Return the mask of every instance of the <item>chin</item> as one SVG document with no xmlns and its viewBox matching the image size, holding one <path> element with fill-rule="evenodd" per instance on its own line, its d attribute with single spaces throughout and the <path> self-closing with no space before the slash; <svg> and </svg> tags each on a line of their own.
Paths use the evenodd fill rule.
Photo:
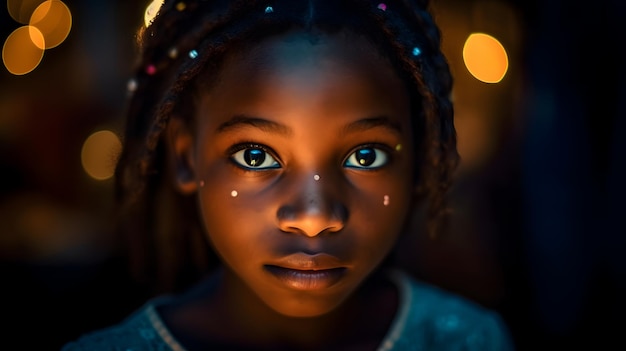
<svg viewBox="0 0 626 351">
<path fill-rule="evenodd" d="M 338 309 L 346 299 L 330 299 L 327 297 L 323 299 L 319 298 L 313 298 L 309 297 L 305 298 L 299 297 L 299 298 L 279 300 L 280 301 L 266 301 L 266 304 L 277 313 L 286 317 L 297 318 L 310 318 L 321 317 Z"/>
</svg>

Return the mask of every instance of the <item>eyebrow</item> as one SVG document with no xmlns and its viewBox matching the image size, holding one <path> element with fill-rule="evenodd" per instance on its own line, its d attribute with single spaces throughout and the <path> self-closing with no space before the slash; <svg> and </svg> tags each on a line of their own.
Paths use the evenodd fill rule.
<svg viewBox="0 0 626 351">
<path fill-rule="evenodd" d="M 245 126 L 251 126 L 266 132 L 287 135 L 291 135 L 292 131 L 290 128 L 282 124 L 259 117 L 240 115 L 236 115 L 229 120 L 223 123 L 217 128 L 217 132 L 221 133 L 241 128 Z"/>
<path fill-rule="evenodd" d="M 392 120 L 386 116 L 375 116 L 377 117 L 366 118 L 353 122 L 344 127 L 341 134 L 346 134 L 365 131 L 375 128 L 381 127 L 391 132 L 400 136 L 402 135 L 402 129 L 398 123 Z"/>
<path fill-rule="evenodd" d="M 287 135 L 293 134 L 292 130 L 288 127 L 282 124 L 259 117 L 248 116 L 240 114 L 221 124 L 217 129 L 218 133 L 222 133 L 241 128 L 245 126 L 251 126 L 266 132 Z M 341 135 L 360 132 L 376 128 L 381 127 L 398 135 L 402 135 L 402 130 L 398 123 L 394 122 L 388 116 L 377 116 L 358 120 L 347 125 L 342 130 Z"/>
</svg>

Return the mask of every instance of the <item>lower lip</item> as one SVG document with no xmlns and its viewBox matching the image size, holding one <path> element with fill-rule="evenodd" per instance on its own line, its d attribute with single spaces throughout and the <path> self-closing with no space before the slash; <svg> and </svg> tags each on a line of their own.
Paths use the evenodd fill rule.
<svg viewBox="0 0 626 351">
<path fill-rule="evenodd" d="M 328 288 L 336 284 L 344 275 L 347 269 L 343 268 L 338 268 L 323 270 L 298 270 L 269 265 L 264 268 L 274 276 L 279 279 L 282 283 L 291 288 L 298 290 L 319 290 Z"/>
</svg>

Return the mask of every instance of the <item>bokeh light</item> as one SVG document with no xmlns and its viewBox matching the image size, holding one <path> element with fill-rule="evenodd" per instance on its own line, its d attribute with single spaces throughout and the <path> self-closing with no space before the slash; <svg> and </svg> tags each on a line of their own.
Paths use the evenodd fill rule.
<svg viewBox="0 0 626 351">
<path fill-rule="evenodd" d="M 101 130 L 90 135 L 85 141 L 82 148 L 81 159 L 83 168 L 89 176 L 97 180 L 105 180 L 111 178 L 113 175 L 118 156 L 121 151 L 121 142 L 119 138 L 114 132 L 107 130 Z"/>
<path fill-rule="evenodd" d="M 486 83 L 499 83 L 505 76 L 509 66 L 508 57 L 505 49 L 501 43 L 494 37 L 483 33 L 473 33 L 466 39 L 463 49 L 463 58 L 468 71 L 477 79 Z"/>
<path fill-rule="evenodd" d="M 22 26 L 11 33 L 3 45 L 2 56 L 3 62 L 8 71 L 15 75 L 24 75 L 34 70 L 42 60 L 44 53 L 45 42 L 43 34 L 36 28 L 31 26 Z"/>
<path fill-rule="evenodd" d="M 49 0 L 40 4 L 33 12 L 30 21 L 30 25 L 39 29 L 45 38 L 45 45 L 44 49 L 48 49 L 53 48 L 61 44 L 68 37 L 72 24 L 72 16 L 68 7 L 61 0 Z"/>
<path fill-rule="evenodd" d="M 144 19 L 145 27 L 149 27 L 154 19 L 157 15 L 160 9 L 164 2 L 164 0 L 153 0 L 147 7 L 144 14 Z"/>
<path fill-rule="evenodd" d="M 24 75 L 36 69 L 42 60 L 45 50 L 58 46 L 67 38 L 72 26 L 72 16 L 70 10 L 62 0 L 7 0 L 7 8 L 12 18 L 21 23 L 28 24 L 17 29 L 5 40 L 2 53 L 3 62 L 8 71 L 15 75 Z"/>
<path fill-rule="evenodd" d="M 22 24 L 30 24 L 31 16 L 34 11 L 45 0 L 7 0 L 7 8 L 10 15 L 14 20 Z"/>
</svg>

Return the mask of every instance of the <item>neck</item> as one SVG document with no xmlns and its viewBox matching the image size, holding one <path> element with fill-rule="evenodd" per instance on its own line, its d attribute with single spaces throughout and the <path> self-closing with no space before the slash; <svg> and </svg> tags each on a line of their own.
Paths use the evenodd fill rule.
<svg viewBox="0 0 626 351">
<path fill-rule="evenodd" d="M 233 274 L 222 270 L 219 274 L 219 287 L 208 300 L 206 294 L 203 301 L 198 300 L 186 303 L 182 310 L 192 311 L 195 335 L 188 335 L 193 344 L 205 345 L 216 342 L 223 345 L 235 345 L 239 349 L 282 349 L 286 348 L 302 350 L 339 349 L 347 345 L 352 349 L 359 349 L 358 345 L 371 349 L 378 345 L 387 332 L 397 309 L 397 290 L 379 273 L 374 274 L 348 300 L 331 312 L 317 317 L 289 317 L 276 312 L 265 304 Z M 188 325 L 181 330 L 192 329 Z M 224 286 L 236 288 L 225 290 Z M 185 345 L 185 340 L 181 337 L 181 342 Z"/>
</svg>

